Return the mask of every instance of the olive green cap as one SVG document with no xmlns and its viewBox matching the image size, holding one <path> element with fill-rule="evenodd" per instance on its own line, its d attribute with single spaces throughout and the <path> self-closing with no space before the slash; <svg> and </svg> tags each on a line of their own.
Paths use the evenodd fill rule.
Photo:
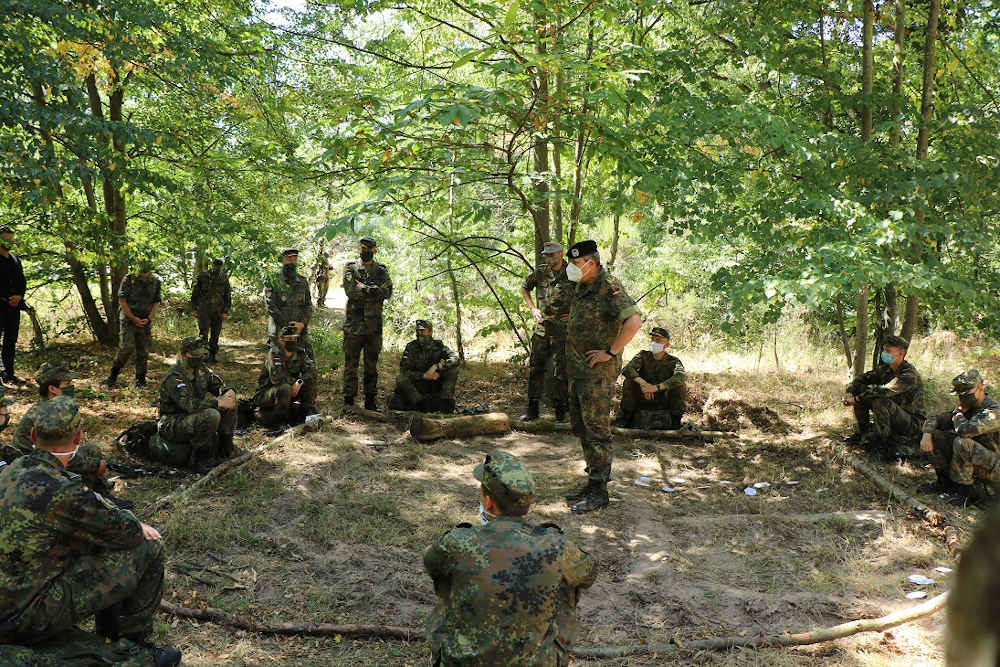
<svg viewBox="0 0 1000 667">
<path fill-rule="evenodd" d="M 662 327 L 653 327 L 650 331 L 650 336 L 657 336 L 669 339 L 671 337 L 669 332 L 666 328 Z"/>
<path fill-rule="evenodd" d="M 533 500 L 534 490 L 534 482 L 531 474 L 520 459 L 506 452 L 496 450 L 489 453 L 482 464 L 477 465 L 473 473 L 474 477 L 481 482 L 486 491 L 505 509 L 520 508 L 527 509 Z"/>
<path fill-rule="evenodd" d="M 188 336 L 182 340 L 180 348 L 181 353 L 185 354 L 204 355 L 208 354 L 208 350 L 203 339 L 196 336 Z"/>
<path fill-rule="evenodd" d="M 72 397 L 61 395 L 36 404 L 34 419 L 34 430 L 37 440 L 52 442 L 62 440 L 70 436 L 80 428 L 81 417 L 77 406 Z"/>
<path fill-rule="evenodd" d="M 59 382 L 76 378 L 76 374 L 64 367 L 62 363 L 58 361 L 46 362 L 40 366 L 36 375 L 36 382 L 40 385 L 50 382 Z"/>
<path fill-rule="evenodd" d="M 415 323 L 415 330 L 425 329 L 429 329 L 433 330 L 433 327 L 430 321 L 422 319 L 418 319 Z"/>
<path fill-rule="evenodd" d="M 373 249 L 377 247 L 376 241 L 373 238 L 365 236 L 367 237 L 361 237 L 359 240 L 360 245 L 364 247 Z"/>
</svg>

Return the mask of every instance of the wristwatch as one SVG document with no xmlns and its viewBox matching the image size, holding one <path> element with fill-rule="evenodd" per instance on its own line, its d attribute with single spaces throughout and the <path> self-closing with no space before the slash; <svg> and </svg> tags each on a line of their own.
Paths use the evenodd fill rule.
<svg viewBox="0 0 1000 667">
<path fill-rule="evenodd" d="M 613 357 L 617 356 L 612 352 L 610 347 L 608 347 L 605 351 L 609 356 Z"/>
</svg>

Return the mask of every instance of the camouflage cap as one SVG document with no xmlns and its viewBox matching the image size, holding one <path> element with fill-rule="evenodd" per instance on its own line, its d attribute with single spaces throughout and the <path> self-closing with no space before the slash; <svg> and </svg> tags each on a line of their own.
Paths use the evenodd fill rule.
<svg viewBox="0 0 1000 667">
<path fill-rule="evenodd" d="M 973 392 L 984 381 L 979 371 L 975 369 L 969 369 L 952 379 L 953 390 L 949 393 L 961 395 Z"/>
<path fill-rule="evenodd" d="M 550 242 L 545 243 L 541 251 L 543 255 L 560 253 L 561 254 L 563 250 L 563 246 L 557 242 Z"/>
<path fill-rule="evenodd" d="M 570 248 L 569 255 L 571 259 L 574 259 L 594 254 L 598 252 L 598 248 L 596 242 L 588 239 L 577 243 Z"/>
<path fill-rule="evenodd" d="M 80 428 L 81 417 L 77 406 L 74 400 L 67 396 L 61 395 L 36 404 L 34 419 L 34 430 L 36 438 L 43 441 L 54 442 L 67 438 Z"/>
<path fill-rule="evenodd" d="M 366 237 L 359 238 L 359 244 L 364 247 L 373 249 L 377 247 L 376 241 L 370 237 Z"/>
<path fill-rule="evenodd" d="M 299 254 L 299 250 L 296 248 L 287 248 L 282 251 L 281 255 L 282 257 L 295 256 L 297 257 Z"/>
<path fill-rule="evenodd" d="M 909 341 L 902 337 L 897 335 L 890 335 L 885 338 L 883 342 L 883 347 L 889 346 L 899 348 L 907 351 L 909 346 Z"/>
<path fill-rule="evenodd" d="M 653 327 L 650 331 L 650 336 L 657 336 L 669 339 L 671 337 L 669 332 L 666 328 L 662 327 Z"/>
<path fill-rule="evenodd" d="M 473 473 L 474 477 L 481 482 L 486 491 L 506 510 L 517 508 L 527 509 L 533 500 L 534 490 L 534 482 L 531 474 L 520 459 L 506 452 L 496 450 L 489 453 L 482 464 L 477 465 Z"/>
<path fill-rule="evenodd" d="M 40 385 L 51 382 L 59 382 L 76 378 L 76 374 L 65 368 L 61 362 L 57 361 L 53 362 L 45 362 L 40 366 L 36 375 L 36 382 Z"/>
<path fill-rule="evenodd" d="M 6 389 L 5 385 L 0 385 L 0 406 L 7 406 L 11 405 L 15 402 L 14 399 L 5 397 Z"/>
<path fill-rule="evenodd" d="M 195 336 L 189 336 L 182 339 L 180 347 L 181 354 L 185 354 L 204 355 L 208 354 L 208 350 L 203 339 Z"/>
<path fill-rule="evenodd" d="M 224 263 L 224 259 L 220 257 L 216 257 L 214 258 L 213 258 L 211 263 L 214 265 L 218 266 L 222 266 Z"/>
<path fill-rule="evenodd" d="M 434 329 L 430 321 L 422 319 L 418 319 L 415 323 L 415 330 L 426 329 Z"/>
<path fill-rule="evenodd" d="M 280 338 L 297 338 L 299 334 L 297 328 L 293 325 L 288 325 L 283 327 L 280 333 Z"/>
</svg>

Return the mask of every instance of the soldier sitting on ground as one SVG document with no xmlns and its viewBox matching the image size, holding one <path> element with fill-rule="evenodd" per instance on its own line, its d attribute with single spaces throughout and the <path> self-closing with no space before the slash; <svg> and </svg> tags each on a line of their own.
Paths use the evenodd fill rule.
<svg viewBox="0 0 1000 667">
<path fill-rule="evenodd" d="M 959 406 L 952 411 L 928 418 L 923 425 L 923 433 L 920 443 L 921 451 L 931 455 L 937 477 L 936 483 L 922 488 L 923 492 L 946 493 L 950 502 L 961 505 L 967 502 L 984 502 L 990 499 L 996 483 L 1000 481 L 1000 403 L 986 394 L 982 378 L 978 370 L 970 369 L 952 379 L 953 393 L 958 396 Z"/>
<path fill-rule="evenodd" d="M 179 358 L 161 384 L 158 411 L 157 433 L 151 437 L 148 447 L 148 457 L 173 466 L 187 465 L 198 472 L 207 472 L 215 463 L 232 455 L 237 401 L 235 391 L 224 384 L 221 378 L 202 364 L 208 351 L 201 338 L 187 337 L 182 340 Z"/>
<path fill-rule="evenodd" d="M 282 331 L 277 344 L 270 349 L 258 379 L 258 387 L 253 400 L 260 421 L 268 426 L 274 427 L 284 423 L 302 423 L 307 415 L 313 413 L 316 393 L 315 362 L 297 346 L 298 338 L 295 326 L 287 326 Z"/>
<path fill-rule="evenodd" d="M 674 430 L 680 428 L 686 400 L 685 370 L 682 361 L 666 351 L 670 344 L 670 334 L 664 327 L 653 327 L 650 332 L 651 338 L 649 348 L 638 353 L 621 371 L 625 379 L 616 425 L 620 427 L 663 428 Z"/>
<path fill-rule="evenodd" d="M 576 608 L 581 590 L 592 586 L 597 574 L 597 563 L 567 538 L 556 524 L 531 525 L 525 519 L 533 499 L 535 482 L 521 460 L 503 451 L 493 451 L 474 469 L 474 478 L 480 482 L 480 527 L 463 522 L 444 534 L 424 553 L 424 566 L 432 580 L 439 601 L 427 621 L 428 635 L 435 665 L 520 665 L 555 666 L 569 664 L 569 651 L 579 627 Z"/>
<path fill-rule="evenodd" d="M 880 363 L 873 369 L 854 379 L 847 387 L 843 403 L 853 407 L 857 426 L 856 431 L 846 442 L 863 445 L 872 456 L 888 460 L 894 459 L 897 452 L 912 454 L 912 445 L 918 437 L 925 417 L 924 408 L 923 381 L 913 365 L 905 360 L 909 343 L 899 336 L 891 335 L 885 339 L 880 356 Z"/>
<path fill-rule="evenodd" d="M 450 413 L 455 411 L 454 395 L 458 374 L 459 357 L 439 340 L 432 337 L 432 324 L 425 320 L 416 320 L 416 339 L 407 344 L 400 361 L 400 369 L 395 390 L 389 401 L 390 410 L 418 410 L 424 412 Z"/>
<path fill-rule="evenodd" d="M 78 408 L 69 396 L 59 396 L 39 403 L 31 436 L 36 449 L 5 467 L 0 477 L 0 610 L 0 643 L 33 648 L 0 647 L 0 655 L 6 665 L 20 658 L 24 664 L 39 664 L 31 655 L 35 650 L 47 655 L 45 642 L 56 642 L 67 661 L 93 655 L 93 664 L 133 664 L 178 665 L 181 653 L 172 647 L 155 647 L 147 642 L 162 595 L 164 576 L 161 537 L 157 530 L 139 521 L 131 512 L 115 507 L 85 485 L 80 477 L 66 469 L 79 448 L 82 436 Z M 94 636 L 83 646 L 66 646 L 65 635 L 93 617 L 97 634 L 115 644 Z"/>
</svg>

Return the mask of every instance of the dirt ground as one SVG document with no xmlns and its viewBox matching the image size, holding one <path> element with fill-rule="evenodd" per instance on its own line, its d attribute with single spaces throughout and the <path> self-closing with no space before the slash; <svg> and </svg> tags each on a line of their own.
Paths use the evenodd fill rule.
<svg viewBox="0 0 1000 667">
<path fill-rule="evenodd" d="M 135 501 L 139 517 L 163 530 L 169 555 L 167 599 L 188 606 L 209 605 L 264 621 L 374 623 L 420 628 L 436 599 L 420 558 L 428 543 L 457 522 L 477 520 L 478 486 L 470 472 L 488 450 L 499 447 L 525 459 L 539 488 L 531 516 L 536 522 L 553 521 L 600 561 L 599 579 L 580 599 L 581 646 L 651 644 L 722 636 L 807 630 L 906 608 L 910 574 L 923 574 L 937 581 L 924 589 L 931 596 L 948 588 L 948 577 L 933 568 L 955 566 L 940 534 L 908 515 L 849 465 L 841 442 L 848 416 L 837 404 L 843 384 L 820 375 L 767 378 L 754 372 L 693 372 L 688 373 L 692 393 L 688 421 L 703 423 L 702 408 L 721 390 L 755 408 L 770 407 L 763 431 L 748 417 L 730 437 L 688 444 L 617 437 L 610 507 L 587 516 L 572 515 L 561 496 L 584 476 L 578 441 L 565 434 L 537 435 L 515 432 L 502 437 L 417 443 L 400 426 L 345 415 L 317 432 L 285 442 L 194 495 L 187 504 L 150 515 L 141 508 L 195 477 L 120 481 L 117 494 Z M 186 665 L 428 665 L 424 643 L 260 636 L 161 615 L 161 640 L 181 647 Z M 943 613 L 896 629 L 798 649 L 662 654 L 593 662 L 606 665 L 698 664 L 719 665 L 941 665 Z M 149 388 L 104 390 L 98 384 L 110 364 L 111 354 L 92 345 L 58 344 L 46 354 L 63 358 L 79 373 L 88 431 L 112 459 L 127 460 L 110 442 L 132 422 L 155 417 L 156 385 L 173 359 L 172 347 L 190 324 L 175 324 L 167 337 L 157 338 Z M 486 404 L 517 417 L 523 409 L 526 370 L 516 365 L 470 363 L 461 376 L 459 406 Z M 264 347 L 235 333 L 224 336 L 218 371 L 244 395 L 252 393 Z M 882 472 L 911 491 L 933 475 L 927 467 L 882 465 Z M 340 371 L 329 371 L 321 382 L 320 409 L 330 414 L 340 403 Z M 381 364 L 380 402 L 392 389 L 398 356 L 386 349 Z M 236 447 L 247 450 L 269 439 L 256 430 L 238 438 Z M 27 387 L 17 393 L 16 419 L 34 397 Z M 22 369 L 41 361 L 21 355 Z M 750 497 L 743 489 L 768 481 Z"/>
</svg>

